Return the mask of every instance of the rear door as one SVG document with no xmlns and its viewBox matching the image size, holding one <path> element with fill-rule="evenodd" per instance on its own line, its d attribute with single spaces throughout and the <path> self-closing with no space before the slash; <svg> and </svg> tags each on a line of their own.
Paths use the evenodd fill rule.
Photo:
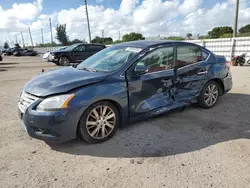
<svg viewBox="0 0 250 188">
<path fill-rule="evenodd" d="M 198 97 L 201 90 L 205 84 L 209 79 L 208 72 L 210 65 L 208 61 L 206 60 L 209 56 L 208 52 L 203 51 L 199 46 L 190 44 L 186 45 L 180 44 L 176 46 L 176 65 L 175 63 L 176 71 L 176 76 L 174 81 L 175 85 L 174 95 L 175 101 L 182 105 L 190 104 L 196 102 Z"/>
<path fill-rule="evenodd" d="M 103 49 L 104 49 L 104 47 L 100 45 L 92 45 L 91 44 L 87 45 L 88 58 L 89 57 L 93 55 L 99 51 Z"/>
<path fill-rule="evenodd" d="M 172 66 L 174 58 L 174 50 L 173 45 L 169 45 L 154 50 L 138 60 L 134 63 L 126 73 L 126 77 L 128 85 L 128 89 L 130 118 L 135 118 L 147 113 L 154 115 L 167 111 L 168 107 L 172 105 L 173 99 L 170 95 L 170 90 L 173 86 L 172 82 L 174 77 L 174 70 Z M 134 69 L 137 64 L 143 64 L 147 66 L 148 70 L 147 74 L 141 75 L 135 75 Z"/>
</svg>

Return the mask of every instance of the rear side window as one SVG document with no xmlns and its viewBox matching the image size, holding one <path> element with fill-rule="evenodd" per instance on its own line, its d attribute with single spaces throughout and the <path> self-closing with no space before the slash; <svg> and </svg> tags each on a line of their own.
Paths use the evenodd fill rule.
<svg viewBox="0 0 250 188">
<path fill-rule="evenodd" d="M 207 59 L 209 55 L 209 53 L 203 50 L 202 51 L 202 56 L 203 60 L 207 60 Z"/>
<path fill-rule="evenodd" d="M 93 45 L 88 45 L 87 48 L 88 51 L 99 51 L 105 48 L 103 46 Z"/>
<path fill-rule="evenodd" d="M 198 62 L 202 61 L 203 59 L 202 53 L 200 48 L 197 46 L 187 45 L 185 46 L 178 46 L 177 49 L 177 62 L 176 60 L 177 67 L 181 67 Z"/>
</svg>

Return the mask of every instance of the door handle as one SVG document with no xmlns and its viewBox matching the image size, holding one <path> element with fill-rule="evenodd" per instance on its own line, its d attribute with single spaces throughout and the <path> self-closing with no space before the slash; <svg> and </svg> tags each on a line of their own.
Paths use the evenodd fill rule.
<svg viewBox="0 0 250 188">
<path fill-rule="evenodd" d="M 206 74 L 209 72 L 207 71 L 201 71 L 197 73 L 197 75 L 201 75 Z"/>
</svg>

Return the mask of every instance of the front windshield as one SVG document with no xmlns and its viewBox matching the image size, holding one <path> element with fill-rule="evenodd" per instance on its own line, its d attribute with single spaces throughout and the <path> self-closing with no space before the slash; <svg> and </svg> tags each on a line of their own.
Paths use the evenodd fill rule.
<svg viewBox="0 0 250 188">
<path fill-rule="evenodd" d="M 114 46 L 105 49 L 90 57 L 77 66 L 78 69 L 91 69 L 97 71 L 101 71 L 110 72 L 118 69 L 119 68 L 128 60 L 135 54 L 141 51 L 141 48 L 125 46 Z"/>
<path fill-rule="evenodd" d="M 80 44 L 73 44 L 73 45 L 66 47 L 64 47 L 64 50 L 72 50 Z M 62 50 L 61 48 L 60 50 Z"/>
</svg>

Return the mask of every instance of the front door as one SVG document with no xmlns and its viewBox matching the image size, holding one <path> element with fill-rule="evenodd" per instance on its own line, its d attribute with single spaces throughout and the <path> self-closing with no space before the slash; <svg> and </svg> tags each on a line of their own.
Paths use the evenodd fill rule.
<svg viewBox="0 0 250 188">
<path fill-rule="evenodd" d="M 169 106 L 173 103 L 173 99 L 170 95 L 170 90 L 173 86 L 174 71 L 172 68 L 174 57 L 174 49 L 172 45 L 170 46 L 165 46 L 154 50 L 143 57 L 136 61 L 130 69 L 126 73 L 126 77 L 128 85 L 129 99 L 130 118 L 135 118 L 146 113 L 154 115 L 162 113 L 163 111 L 167 111 L 168 106 Z M 147 66 L 148 70 L 147 74 L 141 75 L 136 75 L 133 73 L 134 69 L 137 64 L 143 64 Z"/>
<path fill-rule="evenodd" d="M 79 63 L 86 59 L 85 56 L 86 58 L 88 51 L 87 53 L 85 45 L 80 45 L 76 47 L 73 52 L 74 62 Z"/>
<path fill-rule="evenodd" d="M 187 105 L 197 102 L 197 99 L 201 90 L 205 84 L 208 80 L 208 71 L 210 64 L 207 60 L 208 55 L 206 51 L 202 51 L 200 47 L 192 44 L 186 45 L 181 44 L 176 46 L 176 66 L 177 68 L 175 80 L 174 79 L 175 87 L 174 97 L 176 104 L 177 102 L 180 106 Z"/>
</svg>

